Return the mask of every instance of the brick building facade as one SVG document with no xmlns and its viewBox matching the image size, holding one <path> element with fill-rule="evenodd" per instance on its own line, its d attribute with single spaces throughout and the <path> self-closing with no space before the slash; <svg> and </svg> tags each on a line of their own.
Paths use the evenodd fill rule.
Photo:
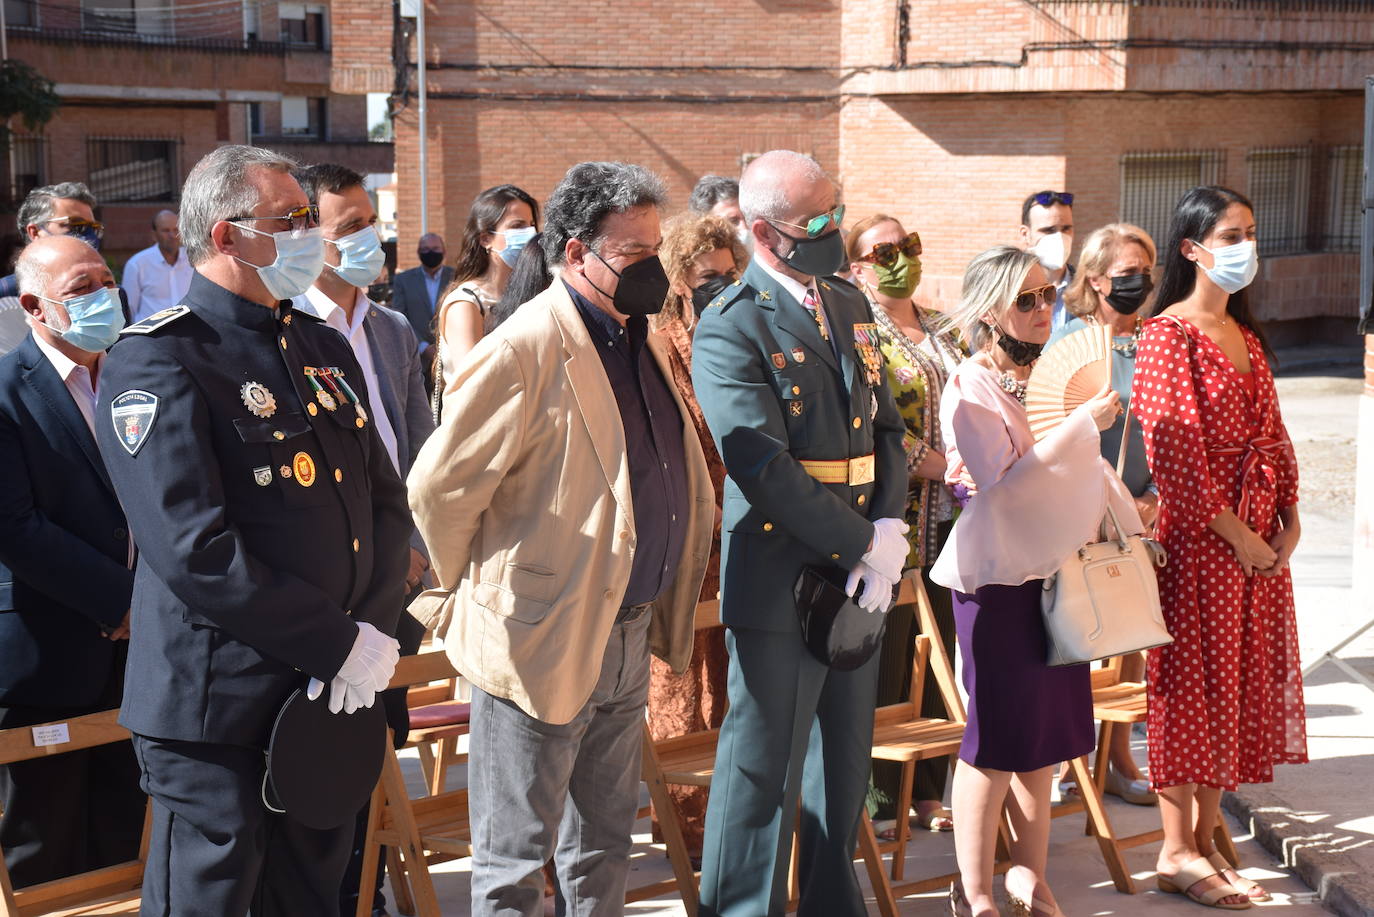
<svg viewBox="0 0 1374 917">
<path fill-rule="evenodd" d="M 938 304 L 956 295 L 963 266 L 979 249 L 1014 238 L 1022 197 L 1047 186 L 1075 193 L 1078 237 L 1112 219 L 1132 219 L 1159 234 L 1180 191 L 1205 180 L 1231 185 L 1256 199 L 1263 247 L 1262 280 L 1254 290 L 1258 314 L 1292 339 L 1334 318 L 1343 326 L 1354 317 L 1358 234 L 1362 80 L 1374 67 L 1374 3 L 1369 0 L 1082 0 L 682 0 L 676 4 L 478 0 L 430 0 L 426 8 L 431 228 L 457 237 L 473 195 L 486 186 L 513 181 L 543 199 L 572 161 L 611 157 L 639 162 L 663 175 L 679 208 L 698 175 L 737 174 L 750 155 L 781 145 L 813 153 L 842 183 L 851 221 L 882 209 L 921 232 L 926 249 L 923 294 Z M 413 31 L 389 0 L 332 0 L 335 93 L 408 91 L 396 120 L 401 267 L 413 264 L 419 209 Z"/>
<path fill-rule="evenodd" d="M 365 97 L 331 92 L 331 45 L 329 3 L 289 3 L 276 0 L 160 0 L 156 3 L 82 0 L 5 0 L 9 53 L 55 82 L 63 106 L 37 136 L 25 134 L 16 119 L 15 170 L 20 197 L 29 187 L 66 180 L 85 180 L 101 203 L 97 214 L 107 227 L 103 251 L 119 267 L 131 253 L 150 244 L 149 220 L 157 210 L 174 206 L 186 173 L 199 158 L 219 144 L 250 142 L 280 150 L 306 161 L 338 160 L 366 172 L 392 171 L 392 145 L 368 142 Z"/>
</svg>

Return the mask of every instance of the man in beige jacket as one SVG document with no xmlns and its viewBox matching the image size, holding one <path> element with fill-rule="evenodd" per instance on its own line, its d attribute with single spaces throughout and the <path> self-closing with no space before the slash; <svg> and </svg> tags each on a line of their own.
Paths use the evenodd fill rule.
<svg viewBox="0 0 1374 917">
<path fill-rule="evenodd" d="M 474 685 L 468 777 L 473 844 L 472 915 L 542 915 L 542 864 L 553 856 L 570 916 L 622 913 L 632 826 L 638 805 L 640 742 L 652 650 L 682 671 L 691 655 L 694 606 L 704 573 L 714 515 L 713 489 L 690 416 L 670 381 L 662 345 L 648 335 L 646 315 L 660 309 L 669 286 L 658 257 L 663 184 L 644 168 L 618 163 L 581 163 L 571 169 L 547 202 L 544 250 L 557 275 L 552 285 L 480 342 L 446 386 L 441 427 L 421 450 L 409 479 L 411 505 L 441 587 L 419 601 L 439 605 L 436 629 L 456 666 Z"/>
</svg>

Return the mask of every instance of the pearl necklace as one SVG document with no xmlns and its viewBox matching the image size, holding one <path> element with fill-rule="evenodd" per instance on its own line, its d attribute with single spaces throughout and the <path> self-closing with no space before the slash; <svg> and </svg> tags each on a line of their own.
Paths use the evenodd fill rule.
<svg viewBox="0 0 1374 917">
<path fill-rule="evenodd" d="M 1028 380 L 1018 380 L 1009 371 L 1001 371 L 998 376 L 998 382 L 1000 387 L 1015 398 L 1021 405 L 1025 403 Z"/>
</svg>

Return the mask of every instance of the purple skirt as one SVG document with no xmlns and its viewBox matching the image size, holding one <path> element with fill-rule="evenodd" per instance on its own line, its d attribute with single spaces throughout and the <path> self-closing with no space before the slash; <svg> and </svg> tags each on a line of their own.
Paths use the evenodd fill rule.
<svg viewBox="0 0 1374 917">
<path fill-rule="evenodd" d="M 968 720 L 959 755 L 962 760 L 977 767 L 1005 771 L 1028 772 L 1090 753 L 1095 745 L 1089 664 L 1051 668 L 1046 664 L 1047 644 L 1040 608 L 1042 580 L 1036 579 L 1019 586 L 991 585 L 981 587 L 972 595 L 953 590 L 955 623 L 963 664 L 962 679 L 968 695 Z"/>
</svg>

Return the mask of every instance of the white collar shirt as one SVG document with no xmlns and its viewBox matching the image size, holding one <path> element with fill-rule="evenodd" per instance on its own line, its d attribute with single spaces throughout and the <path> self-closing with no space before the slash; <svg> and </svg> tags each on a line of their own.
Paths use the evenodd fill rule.
<svg viewBox="0 0 1374 917">
<path fill-rule="evenodd" d="M 313 284 L 304 295 L 304 305 L 298 297 L 294 305 L 323 319 L 325 323 L 343 335 L 350 345 L 363 374 L 370 402 L 365 405 L 394 467 L 404 477 L 399 461 L 397 438 L 386 411 L 379 398 L 379 382 L 365 328 L 365 322 L 374 306 L 361 289 L 357 290 L 351 322 L 345 311 Z"/>
<path fill-rule="evenodd" d="M 176 263 L 169 265 L 157 245 L 136 252 L 126 264 L 120 281 L 129 301 L 131 322 L 137 322 L 163 309 L 177 305 L 184 299 L 194 272 L 183 249 L 178 249 Z"/>
<path fill-rule="evenodd" d="M 811 278 L 806 285 L 774 269 L 762 259 L 758 258 L 755 262 L 804 308 L 805 297 L 809 292 L 813 295 L 817 303 L 818 312 L 825 324 L 827 334 L 830 334 L 831 327 L 817 289 L 815 278 Z"/>
<path fill-rule="evenodd" d="M 96 379 L 92 378 L 91 372 L 83 365 L 72 360 L 36 332 L 33 336 L 36 344 L 59 376 L 85 421 L 88 428 L 94 437 L 94 415 L 97 395 L 98 373 L 105 357 L 104 351 L 96 355 Z"/>
</svg>

